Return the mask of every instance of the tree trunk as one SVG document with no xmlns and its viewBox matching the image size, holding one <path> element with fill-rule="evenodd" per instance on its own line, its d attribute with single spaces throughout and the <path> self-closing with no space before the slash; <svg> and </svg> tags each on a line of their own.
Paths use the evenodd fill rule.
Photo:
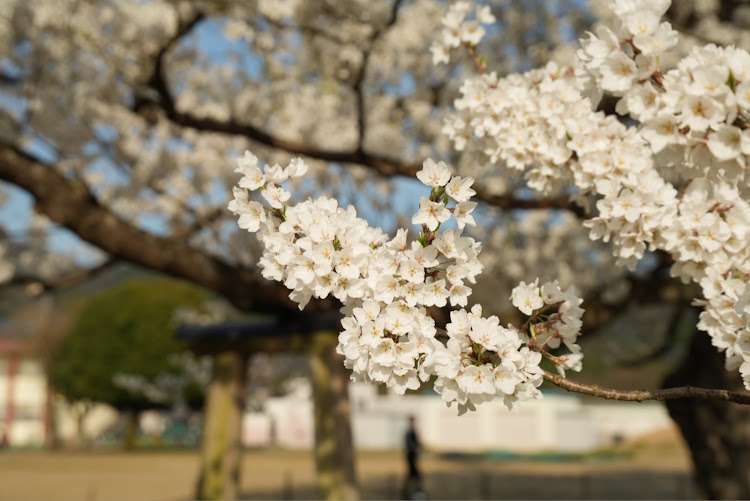
<svg viewBox="0 0 750 501">
<path fill-rule="evenodd" d="M 235 351 L 226 351 L 214 356 L 212 378 L 208 390 L 205 407 L 205 418 L 202 443 L 201 468 L 195 498 L 205 500 L 238 500 L 240 484 L 241 430 L 247 375 L 246 357 Z"/>
<path fill-rule="evenodd" d="M 121 449 L 124 451 L 131 451 L 135 449 L 140 428 L 140 411 L 129 411 L 127 414 L 125 427 L 121 443 Z"/>
<path fill-rule="evenodd" d="M 45 439 L 44 444 L 46 449 L 53 450 L 57 450 L 61 448 L 61 444 L 58 427 L 57 408 L 52 387 L 48 379 L 47 378 L 46 392 L 44 406 L 44 423 L 45 431 L 44 435 Z"/>
<path fill-rule="evenodd" d="M 85 429 L 85 421 L 91 409 L 91 404 L 84 402 L 76 402 L 70 405 L 70 411 L 73 413 L 76 425 L 76 430 L 73 442 L 73 447 L 77 449 L 88 449 L 91 445 L 91 443 Z"/>
<path fill-rule="evenodd" d="M 315 427 L 315 457 L 319 494 L 320 498 L 326 500 L 355 500 L 359 498 L 356 480 L 355 461 L 352 437 L 350 407 L 348 397 L 348 387 L 349 375 L 343 364 L 343 359 L 334 352 L 338 335 L 334 332 L 315 332 L 310 354 L 310 364 L 314 403 Z"/>
<path fill-rule="evenodd" d="M 672 419 L 678 424 L 690 450 L 694 467 L 696 483 L 700 494 L 710 499 L 750 499 L 750 407 L 722 401 L 669 400 L 666 404 Z M 687 385 L 743 391 L 742 381 L 737 370 L 727 371 L 724 366 L 725 355 L 711 345 L 709 336 L 703 332 L 696 332 L 691 342 L 689 352 L 678 369 L 664 379 L 664 387 L 670 387 Z"/>
</svg>

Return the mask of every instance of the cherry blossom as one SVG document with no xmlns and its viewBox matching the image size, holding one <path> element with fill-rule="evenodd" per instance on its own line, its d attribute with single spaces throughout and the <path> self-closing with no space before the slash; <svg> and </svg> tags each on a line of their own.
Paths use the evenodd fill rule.
<svg viewBox="0 0 750 501">
<path fill-rule="evenodd" d="M 569 67 L 550 62 L 545 67 L 503 77 L 489 71 L 474 52 L 492 15 L 480 8 L 471 20 L 469 2 L 455 2 L 446 13 L 440 38 L 432 48 L 434 63 L 449 61 L 452 49 L 464 46 L 475 59 L 477 74 L 465 78 L 453 114 L 446 117 L 443 130 L 459 151 L 471 146 L 499 169 L 524 176 L 527 186 L 545 195 L 571 189 L 595 201 L 596 213 L 584 222 L 591 239 L 611 242 L 617 264 L 633 271 L 648 251 L 661 250 L 673 257 L 672 275 L 700 284 L 705 298 L 695 300 L 704 307 L 698 326 L 712 336 L 714 345 L 726 352 L 728 369 L 739 369 L 750 389 L 750 335 L 747 303 L 750 268 L 750 218 L 748 162 L 750 151 L 750 91 L 750 54 L 734 47 L 698 46 L 670 70 L 659 68 L 660 61 L 676 47 L 677 35 L 669 23 L 661 21 L 670 1 L 616 0 L 612 2 L 613 26 L 600 28 L 583 39 L 575 61 Z M 572 288 L 562 289 L 557 282 L 520 282 L 509 299 L 528 319 L 521 327 L 501 327 L 497 317 L 483 317 L 479 304 L 465 311 L 475 278 L 481 271 L 479 243 L 461 233 L 466 225 L 476 225 L 471 176 L 453 176 L 447 164 L 427 159 L 416 177 L 432 191 L 421 199 L 412 223 L 422 227 L 418 239 L 409 245 L 402 230 L 392 240 L 357 217 L 352 208 L 344 209 L 328 198 L 288 205 L 291 195 L 280 186 L 288 175 L 305 173 L 304 163 L 296 158 L 288 168 L 267 164 L 261 175 L 255 157 L 249 153 L 239 159 L 237 171 L 243 175 L 230 206 L 244 228 L 259 232 L 266 249 L 261 264 L 266 276 L 285 282 L 302 308 L 310 298 L 332 294 L 343 303 L 346 316 L 362 311 L 366 302 L 373 318 L 364 324 L 345 322 L 338 349 L 357 376 L 384 383 L 401 394 L 435 374 L 435 388 L 449 405 L 455 402 L 461 414 L 500 394 L 512 410 L 520 400 L 539 397 L 540 359 L 547 357 L 563 376 L 566 370 L 580 370 L 583 355 L 577 341 L 582 325 L 581 301 Z M 629 115 L 635 122 L 625 123 L 594 110 L 604 92 L 617 98 L 616 113 Z M 442 336 L 425 308 L 443 307 L 456 306 Z M 264 216 L 246 191 L 258 189 L 269 206 Z M 459 231 L 440 229 L 453 216 Z M 324 251 L 313 251 L 313 243 L 330 242 Z"/>
</svg>

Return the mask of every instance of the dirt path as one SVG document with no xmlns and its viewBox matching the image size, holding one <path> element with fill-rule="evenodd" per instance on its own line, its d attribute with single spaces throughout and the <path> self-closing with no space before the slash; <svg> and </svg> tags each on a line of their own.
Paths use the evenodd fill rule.
<svg viewBox="0 0 750 501">
<path fill-rule="evenodd" d="M 581 499 L 665 498 L 682 499 L 695 495 L 688 481 L 689 464 L 683 450 L 660 446 L 637 448 L 626 458 L 608 461 L 547 462 L 533 461 L 499 461 L 471 458 L 454 458 L 427 454 L 422 461 L 426 490 L 430 499 Z M 198 455 L 194 452 L 137 452 L 128 454 L 104 452 L 79 453 L 5 452 L 0 455 L 0 500 L 177 500 L 192 499 L 192 489 L 198 468 Z M 247 451 L 244 456 L 242 476 L 243 497 L 250 499 L 309 499 L 315 497 L 313 460 L 309 453 L 278 450 Z M 363 499 L 394 499 L 398 497 L 405 465 L 399 452 L 361 452 L 358 464 Z"/>
</svg>

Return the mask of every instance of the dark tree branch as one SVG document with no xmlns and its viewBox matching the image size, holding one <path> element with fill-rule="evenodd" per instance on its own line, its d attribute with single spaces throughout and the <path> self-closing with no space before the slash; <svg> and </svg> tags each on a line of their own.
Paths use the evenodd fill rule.
<svg viewBox="0 0 750 501">
<path fill-rule="evenodd" d="M 20 84 L 22 79 L 19 75 L 12 75 L 4 73 L 0 73 L 0 84 L 4 85 L 13 86 Z"/>
<path fill-rule="evenodd" d="M 384 176 L 397 176 L 414 177 L 421 166 L 407 163 L 394 159 L 358 150 L 352 151 L 336 151 L 324 150 L 300 143 L 279 138 L 249 124 L 241 124 L 233 119 L 228 121 L 219 121 L 209 118 L 196 117 L 176 110 L 174 103 L 162 97 L 162 107 L 168 118 L 178 125 L 202 131 L 208 131 L 243 136 L 256 142 L 294 154 L 309 157 L 314 159 L 343 164 L 355 164 L 367 167 Z M 557 209 L 568 210 L 581 217 L 585 217 L 585 210 L 572 202 L 565 196 L 543 199 L 519 199 L 512 196 L 490 194 L 483 186 L 473 186 L 477 193 L 476 198 L 501 209 Z"/>
<path fill-rule="evenodd" d="M 363 153 L 366 133 L 367 122 L 364 91 L 363 87 L 366 76 L 371 54 L 379 38 L 391 27 L 396 23 L 400 6 L 402 0 L 394 0 L 389 18 L 384 26 L 373 32 L 368 43 L 369 46 L 364 50 L 361 65 L 352 87 L 355 93 L 357 113 L 358 131 L 357 151 L 362 151 Z"/>
<path fill-rule="evenodd" d="M 204 19 L 205 15 L 201 12 L 197 12 L 194 16 L 180 23 L 172 37 L 169 38 L 156 54 L 154 70 L 149 83 L 160 95 L 169 95 L 166 78 L 164 76 L 164 66 L 167 53 L 183 38 L 192 31 L 194 27 Z"/>
<path fill-rule="evenodd" d="M 0 178 L 16 185 L 35 196 L 37 208 L 55 222 L 66 227 L 88 242 L 100 248 L 114 258 L 121 259 L 158 271 L 188 280 L 221 294 L 237 307 L 245 311 L 262 309 L 266 311 L 297 312 L 299 307 L 288 298 L 288 291 L 280 284 L 267 281 L 251 270 L 229 265 L 188 245 L 184 238 L 160 237 L 139 229 L 117 217 L 99 203 L 80 181 L 68 178 L 12 145 L 0 141 Z M 333 301 L 315 301 L 307 307 L 313 310 L 330 310 L 336 306 Z"/>
<path fill-rule="evenodd" d="M 640 401 L 655 400 L 659 401 L 681 399 L 717 400 L 728 401 L 744 405 L 750 405 L 750 393 L 742 393 L 725 390 L 701 388 L 686 386 L 654 390 L 620 390 L 604 388 L 594 385 L 589 385 L 569 380 L 559 375 L 544 371 L 544 379 L 549 382 L 565 390 L 606 399 L 625 401 Z"/>
</svg>

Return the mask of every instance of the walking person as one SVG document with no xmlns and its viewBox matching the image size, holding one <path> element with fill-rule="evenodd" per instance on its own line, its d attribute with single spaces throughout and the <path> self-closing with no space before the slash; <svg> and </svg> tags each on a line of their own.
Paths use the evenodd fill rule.
<svg viewBox="0 0 750 501">
<path fill-rule="evenodd" d="M 408 429 L 405 434 L 405 449 L 408 468 L 408 472 L 404 486 L 403 495 L 403 499 L 425 499 L 422 483 L 422 476 L 418 464 L 418 458 L 421 448 L 421 444 L 416 430 L 414 417 L 413 415 L 409 417 Z"/>
</svg>

